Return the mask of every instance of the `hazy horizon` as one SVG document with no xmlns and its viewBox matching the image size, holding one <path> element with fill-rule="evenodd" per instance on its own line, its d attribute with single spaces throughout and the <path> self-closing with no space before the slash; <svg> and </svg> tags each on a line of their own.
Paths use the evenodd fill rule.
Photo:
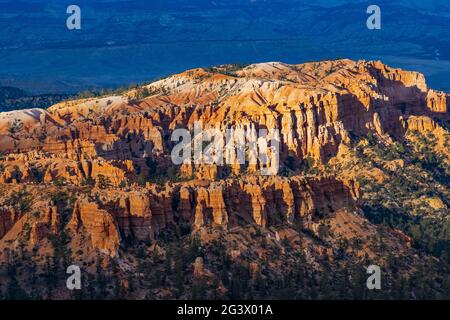
<svg viewBox="0 0 450 320">
<path fill-rule="evenodd" d="M 272 61 L 299 63 L 340 58 L 378 60 L 393 66 L 424 73 L 431 87 L 448 91 L 450 87 L 450 11 L 446 1 L 378 1 L 382 14 L 382 30 L 368 30 L 366 26 L 368 1 L 311 1 L 294 0 L 262 1 L 258 0 L 238 1 L 175 0 L 169 1 L 76 1 L 82 11 L 82 30 L 69 31 L 66 27 L 66 8 L 72 2 L 62 1 L 1 1 L 0 3 L 0 85 L 16 87 L 34 92 L 76 92 L 90 88 L 110 88 L 144 82 L 188 69 L 230 63 L 254 63 Z"/>
</svg>

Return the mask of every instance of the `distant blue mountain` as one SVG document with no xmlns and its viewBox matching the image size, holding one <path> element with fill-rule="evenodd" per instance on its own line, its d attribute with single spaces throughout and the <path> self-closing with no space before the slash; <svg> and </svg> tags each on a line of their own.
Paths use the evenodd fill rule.
<svg viewBox="0 0 450 320">
<path fill-rule="evenodd" d="M 227 63 L 245 63 L 276 60 L 292 63 L 335 58 L 368 59 L 379 59 L 394 66 L 421 71 L 426 74 L 429 84 L 433 87 L 450 91 L 450 2 L 446 0 L 425 1 L 411 0 L 381 0 L 376 2 L 382 9 L 382 30 L 370 30 L 366 29 L 366 9 L 371 3 L 364 1 L 244 0 L 169 0 L 94 1 L 90 0 L 9 1 L 0 0 L 0 85 L 17 87 L 34 92 L 73 92 L 96 87 L 113 87 L 146 81 L 190 68 Z M 69 31 L 66 27 L 66 7 L 74 2 L 82 8 L 82 31 Z"/>
</svg>

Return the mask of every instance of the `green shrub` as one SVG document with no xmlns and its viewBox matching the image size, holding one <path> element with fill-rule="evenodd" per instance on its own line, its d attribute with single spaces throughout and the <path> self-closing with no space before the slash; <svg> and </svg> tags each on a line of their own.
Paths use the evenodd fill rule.
<svg viewBox="0 0 450 320">
<path fill-rule="evenodd" d="M 63 177 L 57 177 L 53 182 L 54 185 L 58 187 L 61 187 L 66 185 L 66 179 Z"/>
<path fill-rule="evenodd" d="M 34 181 L 38 183 L 42 183 L 44 180 L 44 170 L 35 166 L 32 166 L 30 169 L 31 175 Z"/>
<path fill-rule="evenodd" d="M 12 192 L 10 196 L 5 202 L 6 205 L 17 207 L 23 213 L 27 212 L 31 209 L 33 200 L 33 196 L 25 190 L 20 190 L 16 192 Z"/>
<path fill-rule="evenodd" d="M 109 178 L 104 176 L 105 175 L 98 175 L 97 180 L 98 187 L 101 189 L 106 189 L 111 187 L 112 186 L 111 182 Z"/>
</svg>

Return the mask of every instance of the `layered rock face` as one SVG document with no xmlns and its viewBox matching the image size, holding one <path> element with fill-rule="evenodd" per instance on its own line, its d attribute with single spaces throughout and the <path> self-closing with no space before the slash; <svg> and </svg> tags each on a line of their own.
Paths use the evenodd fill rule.
<svg viewBox="0 0 450 320">
<path fill-rule="evenodd" d="M 298 224 L 317 233 L 317 221 L 345 210 L 355 213 L 358 209 L 359 189 L 356 181 L 340 181 L 334 177 L 260 177 L 259 171 L 261 164 L 210 165 L 185 163 L 177 168 L 176 178 L 170 175 L 172 165 L 170 155 L 175 143 L 171 138 L 173 131 L 181 128 L 193 132 L 200 122 L 205 129 L 217 129 L 221 133 L 231 128 L 237 130 L 278 130 L 280 134 L 280 169 L 296 170 L 307 164 L 325 165 L 329 159 L 337 155 L 341 147 L 371 132 L 382 138 L 403 137 L 408 130 L 435 131 L 441 127 L 434 119 L 449 120 L 448 94 L 429 90 L 422 74 L 388 67 L 380 62 L 339 60 L 297 65 L 274 63 L 255 64 L 242 68 L 227 66 L 192 70 L 125 92 L 120 96 L 102 97 L 64 102 L 44 110 L 34 109 L 0 114 L 0 185 L 28 184 L 45 185 L 58 181 L 66 187 L 73 187 L 69 193 L 76 199 L 68 224 L 61 223 L 57 207 L 52 209 L 32 225 L 32 242 L 37 243 L 50 234 L 66 230 L 74 234 L 86 232 L 93 247 L 112 256 L 116 256 L 122 240 L 129 238 L 140 241 L 151 241 L 165 228 L 172 224 L 186 223 L 195 229 L 211 226 L 227 228 L 243 224 L 254 224 L 267 228 L 279 223 Z M 9 206 L 0 206 L 0 239 L 4 237 L 24 214 Z M 165 179 L 162 187 L 154 183 L 161 178 Z"/>
<path fill-rule="evenodd" d="M 14 208 L 10 207 L 1 207 L 0 210 L 0 239 L 9 231 L 18 220 L 20 213 L 15 210 Z"/>
<path fill-rule="evenodd" d="M 204 128 L 216 128 L 223 132 L 228 128 L 238 129 L 278 129 L 280 133 L 281 162 L 292 161 L 297 164 L 310 157 L 321 164 L 336 155 L 340 144 L 372 131 L 380 135 L 402 136 L 408 128 L 408 119 L 412 116 L 437 116 L 448 119 L 448 94 L 428 89 L 422 74 L 388 67 L 380 62 L 339 60 L 299 65 L 272 63 L 258 64 L 235 70 L 228 66 L 188 71 L 127 92 L 120 96 L 64 102 L 45 110 L 33 109 L 2 114 L 0 121 L 0 151 L 7 154 L 4 171 L 0 176 L 0 181 L 9 182 L 14 180 L 31 181 L 30 168 L 37 162 L 44 172 L 45 182 L 61 177 L 78 185 L 87 179 L 98 180 L 99 175 L 108 177 L 113 185 L 118 186 L 123 180 L 134 179 L 141 173 L 148 170 L 144 159 L 151 158 L 158 162 L 158 169 L 164 168 L 174 144 L 170 138 L 173 131 L 179 127 L 193 131 L 195 122 L 201 122 Z M 186 174 L 194 174 L 198 177 L 215 178 L 220 177 L 221 170 L 192 166 L 185 169 Z M 258 170 L 251 166 L 243 167 L 238 165 L 233 167 L 234 172 L 250 172 Z"/>
<path fill-rule="evenodd" d="M 331 215 L 342 208 L 355 209 L 355 195 L 352 190 L 341 182 L 334 179 L 307 180 L 297 177 L 289 179 L 275 178 L 257 178 L 253 177 L 245 181 L 229 181 L 214 183 L 208 186 L 194 189 L 185 186 L 180 192 L 180 205 L 177 211 L 182 213 L 185 218 L 190 217 L 197 229 L 207 225 L 237 225 L 243 222 L 268 227 L 280 222 L 289 223 L 300 222 L 306 225 L 313 222 L 315 214 Z"/>
<path fill-rule="evenodd" d="M 96 248 L 103 252 L 114 256 L 118 249 L 120 238 L 113 217 L 106 211 L 99 209 L 97 204 L 86 201 L 79 200 L 76 204 L 72 217 L 67 227 L 75 232 L 80 232 L 80 228 L 84 228 L 91 237 L 92 245 Z"/>
<path fill-rule="evenodd" d="M 118 252 L 121 241 L 127 239 L 149 243 L 164 229 L 172 225 L 183 224 L 191 226 L 193 230 L 208 227 L 228 229 L 236 226 L 255 225 L 267 228 L 284 223 L 301 226 L 314 232 L 317 228 L 319 219 L 333 216 L 341 210 L 355 211 L 357 207 L 358 188 L 330 177 L 317 179 L 296 177 L 290 178 L 277 178 L 251 177 L 245 180 L 225 180 L 217 182 L 199 181 L 178 184 L 157 189 L 152 187 L 131 192 L 111 190 L 101 195 L 96 190 L 78 195 L 70 219 L 66 225 L 62 225 L 60 214 L 57 207 L 36 201 L 36 207 L 48 207 L 38 220 L 26 217 L 31 226 L 30 244 L 35 245 L 51 234 L 57 234 L 63 228 L 75 237 L 80 234 L 84 234 L 88 237 L 93 248 L 114 257 Z M 10 231 L 21 215 L 12 209 L 2 209 L 0 239 Z"/>
</svg>

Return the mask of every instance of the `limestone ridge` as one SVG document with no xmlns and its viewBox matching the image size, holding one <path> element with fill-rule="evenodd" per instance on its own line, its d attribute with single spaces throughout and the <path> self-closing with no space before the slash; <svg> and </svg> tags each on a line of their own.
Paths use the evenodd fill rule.
<svg viewBox="0 0 450 320">
<path fill-rule="evenodd" d="M 360 200 L 359 184 L 353 179 L 333 176 L 308 176 L 260 177 L 256 167 L 236 164 L 229 168 L 210 165 L 182 165 L 173 176 L 170 154 L 173 144 L 170 140 L 171 132 L 177 128 L 193 129 L 194 123 L 200 120 L 206 128 L 257 128 L 279 129 L 281 136 L 281 165 L 293 172 L 308 166 L 323 167 L 359 138 L 371 134 L 385 140 L 402 139 L 409 130 L 427 131 L 444 130 L 441 124 L 449 120 L 448 106 L 450 95 L 429 89 L 422 74 L 391 68 L 380 62 L 339 60 L 292 65 L 277 62 L 250 65 L 245 67 L 227 66 L 191 70 L 127 91 L 120 95 L 62 102 L 45 110 L 33 109 L 0 113 L 0 184 L 20 193 L 23 186 L 32 198 L 32 209 L 24 210 L 2 198 L 0 209 L 0 248 L 13 243 L 26 225 L 31 229 L 30 247 L 43 242 L 49 234 L 55 234 L 64 230 L 72 235 L 72 242 L 114 257 L 119 254 L 121 244 L 126 239 L 150 242 L 170 224 L 186 224 L 196 231 L 208 226 L 226 228 L 244 225 L 257 225 L 267 229 L 279 223 L 296 224 L 318 236 L 323 230 L 320 219 L 348 215 L 359 220 Z M 64 212 L 55 199 L 50 199 L 44 194 L 57 192 L 54 186 L 45 187 L 58 180 L 72 198 L 71 212 Z M 41 212 L 40 218 L 32 217 L 31 211 Z M 392 238 L 408 239 L 400 232 Z M 161 184 L 154 183 L 161 179 L 165 181 Z"/>
<path fill-rule="evenodd" d="M 365 135 L 370 131 L 381 136 L 401 137 L 411 127 L 420 127 L 427 117 L 436 116 L 448 120 L 448 94 L 428 89 L 422 74 L 389 68 L 380 62 L 339 60 L 298 65 L 275 63 L 256 64 L 232 71 L 226 66 L 208 69 L 195 69 L 125 92 L 122 96 L 104 97 L 64 102 L 45 110 L 35 109 L 0 114 L 0 151 L 7 155 L 6 167 L 0 181 L 11 181 L 11 166 L 19 165 L 23 182 L 28 180 L 30 163 L 38 160 L 45 170 L 45 182 L 62 177 L 76 184 L 89 177 L 96 179 L 100 174 L 108 176 L 115 186 L 126 178 L 133 180 L 139 173 L 134 170 L 138 161 L 148 157 L 160 160 L 169 156 L 173 144 L 170 140 L 171 132 L 178 127 L 192 129 L 195 121 L 202 121 L 204 127 L 218 128 L 224 132 L 227 127 L 242 128 L 249 127 L 279 129 L 281 134 L 281 161 L 286 162 L 290 157 L 295 163 L 311 157 L 321 164 L 336 155 L 342 142 L 348 143 L 354 136 Z M 182 168 L 186 174 L 196 174 L 194 168 Z M 221 171 L 213 170 L 208 178 L 217 177 Z M 236 173 L 245 169 L 234 167 Z"/>
</svg>

